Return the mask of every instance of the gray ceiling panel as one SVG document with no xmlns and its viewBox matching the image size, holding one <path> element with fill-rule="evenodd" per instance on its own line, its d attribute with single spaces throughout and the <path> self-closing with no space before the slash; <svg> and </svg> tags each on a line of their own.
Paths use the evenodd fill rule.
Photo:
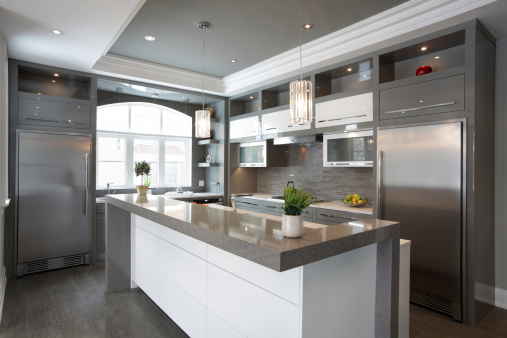
<svg viewBox="0 0 507 338">
<path fill-rule="evenodd" d="M 202 43 L 203 31 L 196 26 L 200 21 L 211 22 L 211 28 L 204 32 L 206 38 L 205 61 L 205 73 L 221 77 L 229 75 L 291 49 L 299 46 L 299 0 L 261 0 L 255 1 L 233 0 L 148 0 L 110 49 L 110 53 L 198 72 L 202 72 Z M 311 30 L 303 30 L 303 43 L 311 41 L 353 24 L 405 2 L 407 0 L 303 0 L 302 23 L 311 22 L 314 26 Z M 157 39 L 150 43 L 143 38 L 148 35 L 153 36 Z M 238 59 L 236 64 L 230 63 L 230 59 Z"/>
</svg>

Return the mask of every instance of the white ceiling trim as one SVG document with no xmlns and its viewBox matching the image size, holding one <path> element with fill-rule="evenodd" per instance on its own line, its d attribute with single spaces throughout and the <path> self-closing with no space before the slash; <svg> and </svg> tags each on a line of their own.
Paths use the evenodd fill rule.
<svg viewBox="0 0 507 338">
<path fill-rule="evenodd" d="M 498 0 L 411 0 L 407 2 L 328 35 L 303 45 L 303 64 L 306 69 L 314 65 L 389 39 L 456 16 L 491 3 Z M 255 86 L 260 86 L 273 80 L 296 75 L 299 69 L 299 48 L 295 48 L 224 78 L 206 76 L 206 82 L 205 91 L 228 96 L 232 96 Z M 107 54 L 98 60 L 93 69 L 115 75 L 121 75 L 192 90 L 201 90 L 202 83 L 200 79 L 200 74 L 186 70 L 110 54 Z"/>
<path fill-rule="evenodd" d="M 109 53 L 108 53 L 97 61 L 93 67 L 94 71 L 99 71 L 105 74 L 114 75 L 121 74 L 140 81 L 150 80 L 158 84 L 165 85 L 169 84 L 174 87 L 201 91 L 203 87 L 203 74 L 178 68 L 167 66 Z M 223 95 L 225 91 L 222 78 L 204 74 L 204 91 L 208 93 L 218 93 Z"/>
</svg>

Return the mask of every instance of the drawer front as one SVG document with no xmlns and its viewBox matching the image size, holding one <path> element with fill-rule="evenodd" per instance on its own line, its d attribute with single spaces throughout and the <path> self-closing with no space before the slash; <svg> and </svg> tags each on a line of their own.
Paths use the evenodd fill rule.
<svg viewBox="0 0 507 338">
<path fill-rule="evenodd" d="M 262 134 L 269 134 L 302 130 L 310 129 L 312 124 L 294 124 L 290 123 L 290 110 L 281 111 L 267 114 L 261 116 L 262 120 Z"/>
<path fill-rule="evenodd" d="M 353 221 L 358 219 L 362 219 L 371 218 L 372 216 L 370 215 L 340 211 L 322 208 L 317 208 L 317 213 L 316 218 L 318 223 L 327 224 L 319 221 L 325 221 L 330 222 L 335 224 L 339 223 L 343 223 Z"/>
<path fill-rule="evenodd" d="M 260 212 L 261 212 L 261 202 L 260 200 L 241 198 L 236 198 L 236 208 L 253 211 Z"/>
<path fill-rule="evenodd" d="M 18 98 L 18 123 L 22 124 L 37 125 L 68 128 L 90 129 L 91 123 L 91 110 L 90 106 L 40 100 L 24 98 Z"/>
<path fill-rule="evenodd" d="M 96 203 L 96 214 L 105 214 L 105 203 Z"/>
<path fill-rule="evenodd" d="M 105 252 L 105 214 L 96 214 L 96 254 L 104 254 Z"/>
<path fill-rule="evenodd" d="M 132 251 L 133 253 L 133 269 L 132 278 L 135 282 L 154 302 L 158 303 L 159 298 L 159 280 L 160 275 L 158 271 L 159 248 L 158 237 L 134 225 L 134 246 Z"/>
<path fill-rule="evenodd" d="M 202 304 L 206 304 L 206 261 L 174 245 L 163 240 L 160 240 L 160 272 L 164 277 L 168 279 L 181 289 L 194 298 Z"/>
<path fill-rule="evenodd" d="M 212 246 L 208 246 L 208 262 L 215 265 L 228 272 L 259 287 L 287 300 L 294 304 L 299 305 L 300 283 L 300 269 L 296 268 L 282 272 L 278 272 L 255 263 L 238 256 Z"/>
<path fill-rule="evenodd" d="M 157 236 L 158 238 L 161 225 L 146 219 L 135 214 L 131 214 L 131 223 L 142 229 L 143 229 Z"/>
<path fill-rule="evenodd" d="M 373 121 L 373 93 L 366 93 L 358 95 L 330 101 L 315 104 L 315 110 L 316 128 L 334 126 L 355 123 Z"/>
<path fill-rule="evenodd" d="M 447 112 L 464 110 L 465 106 L 464 97 L 464 74 L 436 80 L 395 88 L 380 91 L 380 120 L 387 119 Z"/>
<path fill-rule="evenodd" d="M 160 238 L 200 258 L 206 260 L 206 243 L 202 242 L 191 237 L 161 225 L 160 228 Z"/>
<path fill-rule="evenodd" d="M 160 293 L 158 305 L 181 329 L 191 337 L 206 337 L 206 307 L 194 299 L 168 279 L 161 275 L 160 278 Z"/>
<path fill-rule="evenodd" d="M 226 322 L 211 311 L 207 309 L 207 338 L 244 338 L 246 337 L 236 330 Z"/>
<path fill-rule="evenodd" d="M 280 216 L 284 214 L 284 210 L 280 207 L 283 207 L 284 203 L 283 202 L 279 202 L 263 201 L 262 206 L 262 212 L 267 214 Z"/>
<path fill-rule="evenodd" d="M 207 275 L 207 308 L 228 323 L 233 323 L 235 329 L 247 337 L 288 337 L 298 337 L 300 324 L 299 319 L 299 307 L 228 272 L 217 267 L 212 264 L 208 264 Z"/>
</svg>

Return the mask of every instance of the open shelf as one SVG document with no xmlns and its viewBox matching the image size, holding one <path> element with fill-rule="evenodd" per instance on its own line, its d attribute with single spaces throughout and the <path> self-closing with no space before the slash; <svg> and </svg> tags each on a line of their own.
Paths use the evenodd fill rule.
<svg viewBox="0 0 507 338">
<path fill-rule="evenodd" d="M 260 107 L 259 92 L 255 92 L 253 93 L 247 94 L 237 98 L 230 100 L 230 111 L 231 112 L 230 116 L 232 117 L 259 111 Z"/>
<path fill-rule="evenodd" d="M 204 162 L 202 163 L 197 163 L 198 167 L 218 167 L 219 165 L 220 164 L 215 162 L 209 163 Z"/>
<path fill-rule="evenodd" d="M 42 69 L 20 65 L 18 68 L 18 91 L 40 95 L 46 95 L 74 99 L 87 100 L 91 100 L 91 78 L 87 77 L 63 73 Z"/>
<path fill-rule="evenodd" d="M 210 118 L 210 123 L 219 123 L 219 119 L 215 118 Z"/>
<path fill-rule="evenodd" d="M 379 56 L 379 78 L 381 84 L 417 76 L 416 75 L 417 69 L 421 66 L 430 66 L 433 73 L 465 66 L 465 31 L 463 30 L 440 37 L 415 44 L 407 47 L 383 54 Z"/>
<path fill-rule="evenodd" d="M 371 58 L 363 60 L 349 64 L 323 72 L 319 73 L 315 75 L 315 97 L 317 98 L 339 93 L 371 86 L 372 82 L 372 60 Z"/>
<path fill-rule="evenodd" d="M 290 82 L 288 82 L 283 84 L 266 89 L 262 91 L 262 110 L 288 105 L 290 104 Z M 307 76 L 304 80 L 311 80 Z"/>
<path fill-rule="evenodd" d="M 204 139 L 206 140 L 201 140 L 196 143 L 199 145 L 204 145 L 215 144 L 219 144 L 219 140 L 211 139 Z"/>
</svg>

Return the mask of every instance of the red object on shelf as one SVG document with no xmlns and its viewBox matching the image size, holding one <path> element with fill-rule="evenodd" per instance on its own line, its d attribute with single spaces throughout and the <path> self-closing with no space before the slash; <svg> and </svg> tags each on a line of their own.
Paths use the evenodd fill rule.
<svg viewBox="0 0 507 338">
<path fill-rule="evenodd" d="M 416 76 L 417 76 L 430 73 L 432 72 L 432 68 L 429 66 L 422 66 L 418 68 L 416 72 Z"/>
</svg>

